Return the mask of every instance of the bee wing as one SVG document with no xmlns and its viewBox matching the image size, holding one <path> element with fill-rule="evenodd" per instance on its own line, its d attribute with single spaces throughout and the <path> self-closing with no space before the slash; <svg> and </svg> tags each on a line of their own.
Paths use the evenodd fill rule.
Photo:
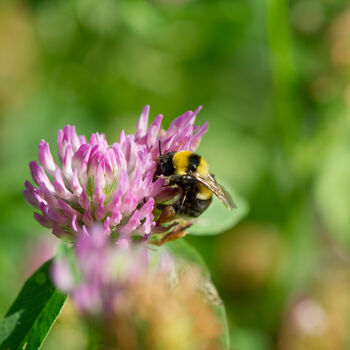
<svg viewBox="0 0 350 350">
<path fill-rule="evenodd" d="M 231 196 L 224 187 L 219 184 L 212 175 L 204 176 L 200 174 L 196 173 L 191 174 L 201 183 L 212 191 L 219 199 L 228 209 L 237 208 L 237 207 L 233 200 Z"/>
</svg>

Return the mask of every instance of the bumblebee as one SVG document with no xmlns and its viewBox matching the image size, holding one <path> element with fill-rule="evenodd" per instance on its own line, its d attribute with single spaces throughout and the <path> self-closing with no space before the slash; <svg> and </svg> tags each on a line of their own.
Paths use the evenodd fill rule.
<svg viewBox="0 0 350 350">
<path fill-rule="evenodd" d="M 160 154 L 158 158 L 154 178 L 162 176 L 168 180 L 168 185 L 177 188 L 179 192 L 178 198 L 170 206 L 174 216 L 179 215 L 190 217 L 198 217 L 208 208 L 212 201 L 213 194 L 215 194 L 224 205 L 229 209 L 235 208 L 236 206 L 230 195 L 215 179 L 214 175 L 209 172 L 209 166 L 207 161 L 198 154 L 188 151 L 169 152 L 164 154 Z"/>
</svg>

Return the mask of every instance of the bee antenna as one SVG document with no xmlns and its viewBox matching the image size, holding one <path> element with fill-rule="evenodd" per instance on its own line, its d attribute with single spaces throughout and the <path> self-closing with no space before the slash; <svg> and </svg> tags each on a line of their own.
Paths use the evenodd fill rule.
<svg viewBox="0 0 350 350">
<path fill-rule="evenodd" d="M 163 155 L 162 154 L 161 149 L 161 142 L 159 139 L 159 156 Z"/>
</svg>

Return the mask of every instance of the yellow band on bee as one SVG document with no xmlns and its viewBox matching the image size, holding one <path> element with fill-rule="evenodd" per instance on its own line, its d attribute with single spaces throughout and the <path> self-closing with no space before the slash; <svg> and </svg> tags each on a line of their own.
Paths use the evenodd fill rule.
<svg viewBox="0 0 350 350">
<path fill-rule="evenodd" d="M 196 196 L 198 199 L 203 200 L 207 200 L 211 198 L 212 196 L 212 191 L 204 185 L 200 184 L 199 186 L 199 190 Z"/>
<path fill-rule="evenodd" d="M 209 165 L 207 161 L 206 161 L 202 156 L 199 164 L 196 170 L 196 172 L 204 176 L 207 176 L 209 173 Z"/>
<path fill-rule="evenodd" d="M 175 169 L 177 174 L 181 175 L 185 175 L 187 173 L 189 161 L 189 158 L 192 154 L 192 152 L 188 151 L 180 151 L 176 153 L 175 154 L 173 159 L 174 167 Z"/>
</svg>

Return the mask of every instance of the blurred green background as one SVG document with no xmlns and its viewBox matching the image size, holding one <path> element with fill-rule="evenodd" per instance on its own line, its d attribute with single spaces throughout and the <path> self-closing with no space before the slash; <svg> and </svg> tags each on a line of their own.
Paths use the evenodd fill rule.
<svg viewBox="0 0 350 350">
<path fill-rule="evenodd" d="M 118 138 L 121 128 L 134 133 L 138 117 L 145 104 L 151 104 L 151 117 L 163 112 L 166 127 L 173 118 L 200 105 L 204 106 L 197 122 L 209 121 L 210 128 L 198 151 L 207 158 L 216 176 L 234 187 L 249 202 L 250 212 L 240 224 L 230 231 L 218 236 L 185 238 L 197 247 L 208 263 L 214 281 L 226 305 L 230 323 L 232 349 L 243 350 L 292 349 L 350 349 L 349 323 L 350 317 L 350 110 L 350 4 L 344 0 L 103 0 L 9 0 L 0 2 L 0 165 L 0 316 L 3 316 L 27 275 L 32 271 L 45 254 L 50 255 L 53 237 L 33 220 L 31 207 L 26 205 L 22 194 L 24 181 L 30 178 L 28 162 L 37 158 L 38 143 L 44 137 L 55 151 L 56 132 L 67 123 L 75 125 L 79 133 L 104 132 L 110 142 Z M 50 335 L 43 349 L 82 349 L 85 342 L 69 306 Z"/>
</svg>

